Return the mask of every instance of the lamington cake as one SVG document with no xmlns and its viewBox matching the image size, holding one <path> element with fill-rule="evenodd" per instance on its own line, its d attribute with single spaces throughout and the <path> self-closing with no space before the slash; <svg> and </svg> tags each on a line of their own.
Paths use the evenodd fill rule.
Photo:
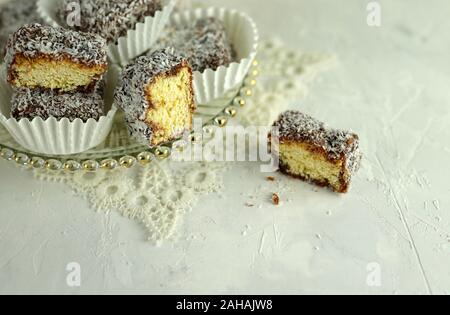
<svg viewBox="0 0 450 315">
<path fill-rule="evenodd" d="M 107 40 L 108 43 L 115 43 L 121 37 L 126 35 L 128 30 L 134 29 L 137 23 L 143 22 L 147 16 L 154 16 L 157 11 L 162 10 L 163 5 L 161 0 L 63 0 L 59 9 L 60 14 L 61 26 L 84 32 L 94 33 L 100 35 Z M 77 20 L 70 16 L 77 13 L 73 11 L 74 3 L 79 5 L 80 10 L 79 15 L 79 24 L 73 22 Z"/>
<path fill-rule="evenodd" d="M 204 72 L 207 69 L 217 70 L 221 66 L 226 66 L 232 62 L 234 53 L 224 25 L 220 20 L 211 17 L 198 20 L 195 24 L 190 27 L 186 28 L 169 27 L 166 31 L 165 35 L 160 39 L 156 45 L 156 49 L 160 49 L 166 47 L 173 47 L 177 53 L 188 61 L 194 71 Z"/>
<path fill-rule="evenodd" d="M 55 28 L 38 24 L 24 25 L 8 39 L 5 61 L 8 70 L 7 79 L 10 84 L 15 87 L 37 88 L 54 90 L 63 92 L 76 91 L 91 92 L 102 78 L 107 69 L 106 41 L 98 35 L 81 33 L 60 28 Z"/>
<path fill-rule="evenodd" d="M 174 54 L 171 48 L 154 52 L 149 57 L 145 56 L 140 57 L 124 69 L 119 85 L 116 90 L 115 97 L 117 104 L 125 113 L 125 120 L 132 136 L 140 142 L 153 147 L 177 139 L 186 131 L 193 128 L 193 113 L 195 109 L 192 69 L 188 65 L 187 61 Z"/>
<path fill-rule="evenodd" d="M 62 94 L 49 90 L 33 89 L 21 88 L 14 91 L 11 102 L 11 116 L 17 120 L 24 119 L 32 120 L 39 117 L 45 121 L 50 117 L 54 117 L 58 120 L 63 118 L 67 118 L 72 121 L 78 118 L 85 122 L 90 119 L 98 120 L 104 113 L 103 88 L 101 82 L 93 93 L 70 92 Z"/>
<path fill-rule="evenodd" d="M 7 2 L 0 5 L 0 62 L 3 58 L 4 54 L 4 50 L 9 36 L 16 31 L 25 24 L 38 23 L 44 24 L 36 9 L 36 0 L 11 0 Z"/>
<path fill-rule="evenodd" d="M 329 187 L 336 192 L 340 193 L 344 193 L 348 192 L 350 186 L 351 178 L 359 168 L 362 156 L 359 147 L 359 139 L 357 135 L 353 133 L 329 128 L 323 123 L 309 116 L 297 111 L 288 111 L 280 115 L 280 116 L 273 126 L 279 129 L 279 147 L 280 171 L 286 174 L 303 180 L 312 182 L 320 186 Z"/>
</svg>

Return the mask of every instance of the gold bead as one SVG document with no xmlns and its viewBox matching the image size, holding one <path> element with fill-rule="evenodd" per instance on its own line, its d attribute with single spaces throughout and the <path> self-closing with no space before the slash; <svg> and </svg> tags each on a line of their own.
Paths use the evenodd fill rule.
<svg viewBox="0 0 450 315">
<path fill-rule="evenodd" d="M 255 69 L 253 70 L 252 70 L 251 74 L 253 77 L 257 77 L 261 74 L 260 73 L 259 69 Z"/>
<path fill-rule="evenodd" d="M 152 159 L 152 154 L 149 152 L 141 152 L 137 157 L 138 162 L 142 165 L 146 165 L 150 163 L 151 163 Z"/>
<path fill-rule="evenodd" d="M 235 117 L 237 114 L 237 109 L 235 107 L 229 106 L 231 107 L 228 107 L 224 110 L 225 114 L 231 117 Z"/>
<path fill-rule="evenodd" d="M 245 88 L 241 89 L 241 96 L 244 97 L 251 97 L 253 94 L 253 92 L 251 88 Z"/>
<path fill-rule="evenodd" d="M 100 168 L 104 169 L 105 170 L 113 170 L 117 168 L 118 166 L 118 162 L 114 159 L 105 159 L 107 160 L 103 160 L 100 164 Z"/>
<path fill-rule="evenodd" d="M 99 163 L 93 160 L 87 160 L 82 163 L 82 167 L 84 170 L 89 172 L 93 172 L 97 171 L 99 167 Z"/>
<path fill-rule="evenodd" d="M 257 84 L 257 80 L 253 78 L 249 78 L 245 80 L 245 85 L 251 87 L 255 87 Z"/>
<path fill-rule="evenodd" d="M 159 160 L 163 160 L 168 158 L 169 156 L 170 158 L 170 150 L 168 148 L 164 147 L 160 147 L 155 150 L 155 155 Z"/>
<path fill-rule="evenodd" d="M 136 163 L 136 159 L 134 157 L 130 156 L 126 156 L 124 157 L 123 157 L 119 160 L 119 164 L 123 167 L 125 168 L 129 168 L 133 167 Z"/>
<path fill-rule="evenodd" d="M 228 119 L 226 117 L 222 117 L 222 116 L 220 117 L 216 117 L 214 121 L 217 126 L 221 127 L 221 128 L 226 126 L 228 122 Z"/>
<path fill-rule="evenodd" d="M 30 160 L 30 158 L 25 154 L 19 153 L 14 156 L 14 158 L 15 162 L 20 165 L 23 166 L 27 166 L 29 164 Z"/>
<path fill-rule="evenodd" d="M 253 67 L 255 67 L 259 66 L 259 61 L 258 60 L 254 60 L 252 64 Z"/>
<path fill-rule="evenodd" d="M 55 171 L 57 171 L 61 169 L 62 167 L 62 163 L 60 161 L 53 159 L 51 159 L 46 161 L 45 166 L 48 170 Z"/>
<path fill-rule="evenodd" d="M 242 107 L 246 105 L 246 100 L 241 97 L 237 97 L 236 99 L 235 97 L 234 103 L 237 107 L 238 106 Z"/>
<path fill-rule="evenodd" d="M 80 163 L 76 161 L 70 160 L 72 161 L 69 161 L 65 162 L 63 166 L 64 170 L 71 172 L 73 172 L 78 171 L 81 167 Z"/>
</svg>

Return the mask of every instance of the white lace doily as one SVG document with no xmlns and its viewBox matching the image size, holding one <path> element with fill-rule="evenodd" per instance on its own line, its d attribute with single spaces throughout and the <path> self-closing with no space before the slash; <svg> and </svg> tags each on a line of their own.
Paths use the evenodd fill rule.
<svg viewBox="0 0 450 315">
<path fill-rule="evenodd" d="M 226 169 L 226 163 L 177 162 L 154 162 L 146 167 L 138 166 L 130 170 L 123 169 L 112 171 L 99 171 L 95 173 L 87 173 L 79 172 L 71 174 L 61 172 L 35 171 L 35 177 L 42 180 L 60 182 L 69 186 L 78 195 L 87 199 L 93 209 L 104 212 L 117 211 L 124 216 L 142 224 L 148 232 L 148 240 L 156 244 L 175 238 L 177 228 L 185 214 L 194 208 L 202 195 L 219 191 L 223 184 L 223 176 Z M 286 109 L 293 98 L 299 99 L 307 94 L 307 85 L 315 78 L 318 73 L 330 66 L 333 61 L 332 57 L 320 54 L 307 54 L 290 50 L 279 40 L 272 39 L 262 42 L 258 59 L 260 61 L 262 74 L 253 96 L 239 114 L 239 122 L 246 126 L 268 126 L 273 122 L 280 112 Z"/>
</svg>

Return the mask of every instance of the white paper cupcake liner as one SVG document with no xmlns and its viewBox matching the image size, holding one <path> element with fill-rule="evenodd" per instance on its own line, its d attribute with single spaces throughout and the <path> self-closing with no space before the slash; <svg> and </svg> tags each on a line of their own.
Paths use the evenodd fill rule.
<svg viewBox="0 0 450 315">
<path fill-rule="evenodd" d="M 108 55 L 111 62 L 116 64 L 125 65 L 133 59 L 149 50 L 155 42 L 160 36 L 168 22 L 170 21 L 170 17 L 175 5 L 175 0 L 167 0 L 166 4 L 161 11 L 157 11 L 153 17 L 146 17 L 144 23 L 138 23 L 135 28 L 135 30 L 129 30 L 126 36 L 118 39 L 118 44 L 110 44 L 108 47 Z M 57 9 L 60 4 L 60 0 L 38 0 L 37 5 L 37 11 L 45 22 L 50 25 L 55 27 L 59 26 L 59 19 L 57 15 Z"/>
<path fill-rule="evenodd" d="M 237 54 L 237 62 L 234 62 L 227 66 L 221 66 L 215 71 L 209 69 L 202 73 L 198 72 L 194 72 L 194 86 L 197 102 L 200 104 L 206 104 L 221 97 L 227 92 L 242 84 L 256 56 L 257 52 L 259 36 L 257 28 L 254 22 L 247 14 L 233 10 L 221 8 L 207 8 L 205 9 L 197 9 L 174 14 L 171 21 L 173 25 L 181 27 L 191 25 L 197 20 L 204 18 L 211 17 L 217 18 L 223 22 L 227 31 L 228 36 Z"/>
<path fill-rule="evenodd" d="M 113 93 L 117 80 L 119 70 L 113 66 L 108 73 L 107 86 L 105 93 L 105 107 L 110 110 L 96 122 L 93 118 L 84 123 L 81 119 L 77 119 L 71 122 L 66 118 L 59 120 L 53 117 L 46 120 L 40 118 L 36 118 L 31 121 L 28 119 L 22 119 L 19 121 L 10 117 L 12 88 L 6 83 L 4 67 L 2 67 L 0 78 L 0 122 L 9 132 L 14 140 L 24 148 L 32 152 L 47 155 L 67 155 L 81 153 L 97 146 L 104 142 L 111 130 L 115 115 L 117 111 L 117 107 L 112 105 Z"/>
</svg>

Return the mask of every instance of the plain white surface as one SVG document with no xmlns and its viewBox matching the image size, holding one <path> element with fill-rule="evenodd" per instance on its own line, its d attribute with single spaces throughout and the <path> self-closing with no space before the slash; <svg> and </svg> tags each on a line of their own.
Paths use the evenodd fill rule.
<svg viewBox="0 0 450 315">
<path fill-rule="evenodd" d="M 145 242 L 143 231 L 132 222 L 114 214 L 110 216 L 94 213 L 83 200 L 72 196 L 70 190 L 62 185 L 37 181 L 8 162 L 0 161 L 0 293 L 130 293 L 223 294 L 246 293 L 258 294 L 307 293 L 417 293 L 450 293 L 450 187 L 448 183 L 450 155 L 449 109 L 450 93 L 448 88 L 450 64 L 448 54 L 449 4 L 446 0 L 382 1 L 382 26 L 370 29 L 366 23 L 366 1 L 300 0 L 267 1 L 251 0 L 211 1 L 211 3 L 242 9 L 254 17 L 264 35 L 278 35 L 292 47 L 305 51 L 330 52 L 338 56 L 340 64 L 313 86 L 307 99 L 294 105 L 337 127 L 353 129 L 361 135 L 365 155 L 364 168 L 355 180 L 351 194 L 340 196 L 279 176 L 280 184 L 292 187 L 283 191 L 282 200 L 292 200 L 277 208 L 270 204 L 270 194 L 278 189 L 275 184 L 268 183 L 256 164 L 237 164 L 226 176 L 226 187 L 221 194 L 208 196 L 186 217 L 177 242 L 154 248 Z M 77 261 L 82 266 L 82 284 L 79 289 L 66 286 L 66 264 Z M 380 267 L 381 286 L 368 286 L 368 267 Z M 255 199 L 263 207 L 246 208 L 245 203 Z"/>
</svg>

